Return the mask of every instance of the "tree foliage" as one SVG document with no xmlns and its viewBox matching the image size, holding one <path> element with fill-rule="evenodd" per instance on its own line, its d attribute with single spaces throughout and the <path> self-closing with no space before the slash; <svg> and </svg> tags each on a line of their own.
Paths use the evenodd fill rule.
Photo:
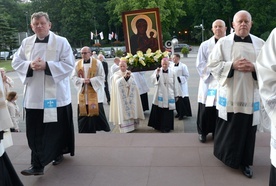
<svg viewBox="0 0 276 186">
<path fill-rule="evenodd" d="M 16 36 L 16 29 L 11 26 L 10 25 L 11 17 L 8 13 L 5 7 L 1 4 L 0 7 L 0 49 L 3 50 L 11 50 L 17 46 L 18 44 Z"/>
<path fill-rule="evenodd" d="M 160 18 L 163 37 L 163 42 L 175 35 L 180 39 L 186 40 L 188 42 L 201 42 L 201 30 L 193 27 L 203 22 L 205 40 L 212 36 L 211 27 L 212 22 L 216 19 L 224 19 L 228 28 L 227 33 L 229 33 L 233 17 L 236 12 L 242 9 L 247 10 L 251 13 L 253 21 L 253 26 L 250 33 L 266 39 L 271 31 L 276 25 L 275 12 L 276 0 L 249 0 L 245 1 L 241 0 L 227 0 L 223 1 L 211 0 L 169 0 L 171 1 L 163 0 L 32 0 L 31 3 L 23 3 L 19 0 L 0 0 L 0 41 L 4 48 L 13 48 L 15 44 L 14 36 L 19 32 L 26 32 L 27 28 L 31 34 L 31 30 L 29 26 L 31 14 L 38 11 L 44 11 L 49 14 L 52 24 L 51 30 L 67 38 L 72 46 L 79 47 L 93 44 L 90 38 L 90 32 L 104 32 L 105 41 L 107 42 L 108 33 L 114 32 L 118 34 L 119 40 L 123 40 L 122 16 L 122 12 L 127 11 L 141 9 L 154 8 L 158 7 L 160 11 Z"/>
</svg>

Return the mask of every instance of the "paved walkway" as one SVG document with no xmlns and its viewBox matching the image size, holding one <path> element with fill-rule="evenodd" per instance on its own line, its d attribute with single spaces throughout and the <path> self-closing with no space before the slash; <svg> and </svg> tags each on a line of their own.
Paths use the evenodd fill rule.
<svg viewBox="0 0 276 186">
<path fill-rule="evenodd" d="M 20 174 L 20 171 L 28 167 L 30 162 L 30 151 L 27 144 L 25 133 L 13 133 L 14 145 L 7 150 L 7 152 L 20 178 L 25 186 L 268 186 L 270 162 L 269 157 L 269 133 L 258 133 L 257 136 L 253 169 L 254 173 L 253 178 L 249 179 L 242 175 L 241 171 L 227 167 L 214 157 L 212 153 L 213 149 L 213 144 L 210 138 L 206 144 L 198 142 L 196 133 L 170 133 L 166 134 L 154 133 L 136 133 L 122 134 L 108 133 L 86 134 L 76 134 L 76 155 L 73 157 L 66 155 L 64 161 L 58 166 L 49 165 L 45 168 L 45 172 L 44 176 L 24 176 Z"/>
</svg>

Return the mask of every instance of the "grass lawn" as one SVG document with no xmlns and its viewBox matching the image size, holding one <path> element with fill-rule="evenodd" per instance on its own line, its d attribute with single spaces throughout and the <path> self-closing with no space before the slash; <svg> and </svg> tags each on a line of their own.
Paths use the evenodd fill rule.
<svg viewBox="0 0 276 186">
<path fill-rule="evenodd" d="M 0 60 L 0 68 L 5 68 L 6 71 L 12 71 L 13 70 L 11 66 L 11 60 Z"/>
</svg>

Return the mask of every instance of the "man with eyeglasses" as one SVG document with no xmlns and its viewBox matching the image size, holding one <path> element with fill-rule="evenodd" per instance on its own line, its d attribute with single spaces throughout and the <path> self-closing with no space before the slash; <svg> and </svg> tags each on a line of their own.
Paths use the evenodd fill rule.
<svg viewBox="0 0 276 186">
<path fill-rule="evenodd" d="M 102 130 L 108 132 L 110 131 L 110 127 L 106 117 L 103 105 L 104 97 L 105 93 L 104 92 L 104 88 L 105 74 L 102 63 L 98 60 L 91 56 L 91 51 L 89 47 L 85 46 L 81 50 L 82 59 L 76 62 L 74 70 L 72 74 L 72 80 L 74 85 L 78 92 L 78 129 L 79 133 L 95 133 Z"/>
<path fill-rule="evenodd" d="M 35 34 L 23 40 L 21 46 L 15 54 L 12 62 L 12 66 L 17 72 L 22 82 L 25 86 L 23 100 L 23 105 L 26 115 L 26 133 L 29 146 L 31 150 L 31 168 L 21 171 L 24 176 L 35 175 L 43 175 L 45 166 L 53 160 L 53 165 L 59 164 L 63 159 L 63 154 L 69 153 L 72 157 L 74 154 L 74 131 L 72 111 L 70 85 L 70 75 L 74 67 L 75 60 L 69 43 L 66 38 L 57 35 L 50 31 L 51 27 L 51 23 L 48 14 L 44 12 L 37 12 L 31 15 L 31 25 L 32 29 Z"/>
</svg>

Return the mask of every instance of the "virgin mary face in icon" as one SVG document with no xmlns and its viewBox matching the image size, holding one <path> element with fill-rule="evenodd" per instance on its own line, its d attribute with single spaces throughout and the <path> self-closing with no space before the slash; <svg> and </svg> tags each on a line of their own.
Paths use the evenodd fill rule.
<svg viewBox="0 0 276 186">
<path fill-rule="evenodd" d="M 137 19 L 136 25 L 138 32 L 137 34 L 146 34 L 147 27 L 147 23 L 145 19 L 139 19 L 138 21 Z"/>
</svg>

